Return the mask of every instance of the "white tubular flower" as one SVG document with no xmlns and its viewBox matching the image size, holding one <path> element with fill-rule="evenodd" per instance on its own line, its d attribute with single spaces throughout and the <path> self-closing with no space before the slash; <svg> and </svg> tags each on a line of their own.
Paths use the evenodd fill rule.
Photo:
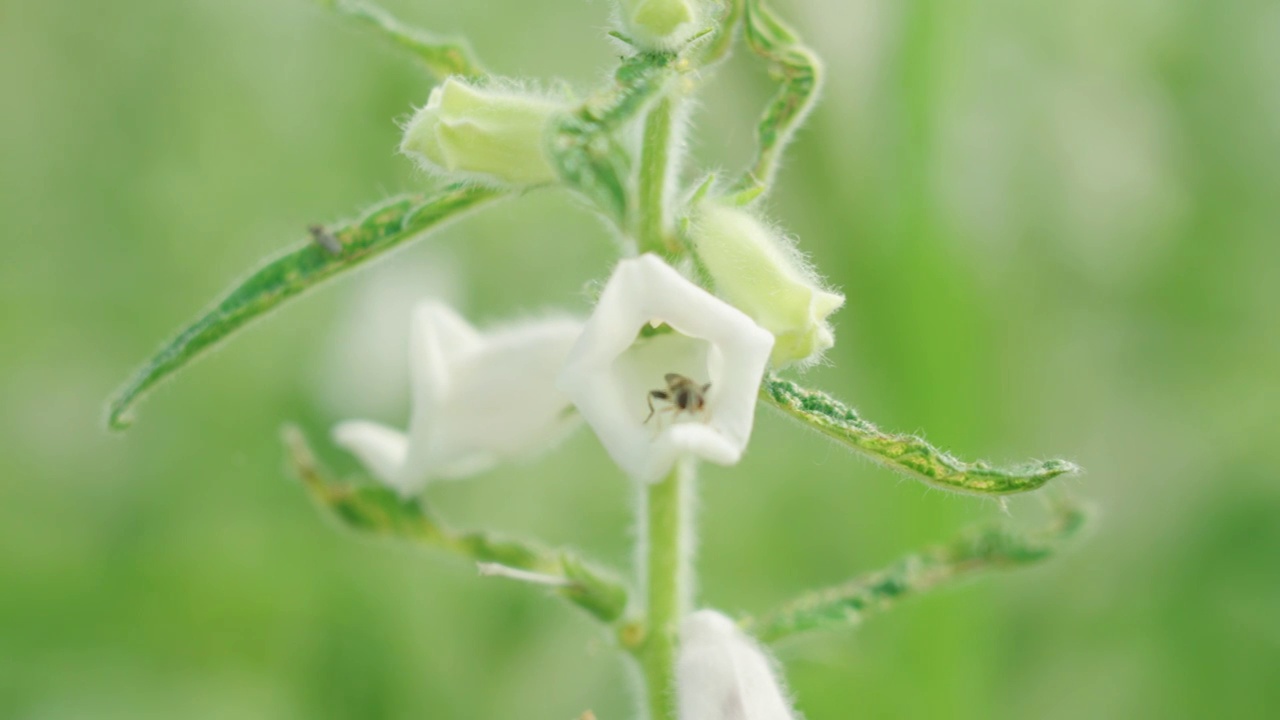
<svg viewBox="0 0 1280 720">
<path fill-rule="evenodd" d="M 661 480 L 681 456 L 692 455 L 726 466 L 738 462 L 751 433 L 758 390 L 774 338 L 743 313 L 701 289 L 653 254 L 619 262 L 557 381 L 595 431 L 608 453 L 630 475 L 647 483 Z M 643 329 L 665 326 L 672 331 L 640 337 Z"/>
<path fill-rule="evenodd" d="M 699 256 L 714 281 L 718 293 L 750 316 L 776 336 L 772 359 L 775 366 L 814 360 L 834 344 L 834 336 L 827 321 L 828 316 L 843 305 L 846 298 L 823 288 L 801 254 L 786 240 L 747 211 L 707 202 L 698 209 L 692 239 Z"/>
<path fill-rule="evenodd" d="M 796 720 L 794 714 L 777 677 L 771 660 L 757 642 L 741 631 L 731 619 L 713 610 L 701 610 L 689 615 L 682 624 L 676 677 L 679 720 Z"/>
<path fill-rule="evenodd" d="M 420 492 L 430 479 L 457 479 L 481 472 L 506 459 L 530 455 L 560 439 L 574 423 L 569 399 L 555 387 L 555 376 L 582 331 L 582 322 L 566 318 L 539 320 L 481 334 L 443 303 L 427 301 L 414 308 L 409 350 L 412 391 L 412 409 L 408 434 L 372 422 L 359 420 L 340 423 L 333 430 L 334 441 L 357 456 L 375 477 L 406 494 Z"/>
</svg>

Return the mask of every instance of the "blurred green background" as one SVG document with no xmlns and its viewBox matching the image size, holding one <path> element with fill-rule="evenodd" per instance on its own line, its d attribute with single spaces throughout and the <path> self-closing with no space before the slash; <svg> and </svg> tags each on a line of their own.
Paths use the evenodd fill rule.
<svg viewBox="0 0 1280 720">
<path fill-rule="evenodd" d="M 150 351 L 259 258 L 301 237 L 303 228 L 424 182 L 395 152 L 398 119 L 427 98 L 428 81 L 407 59 L 302 0 L 81 1 L 0 1 L 0 214 L 7 231 L 0 280 L 0 718 L 571 718 L 592 707 L 603 720 L 629 717 L 628 673 L 587 617 L 517 585 L 480 581 L 464 562 L 344 535 L 318 516 L 284 471 L 277 429 L 294 419 L 318 437 L 336 420 L 357 415 L 403 422 L 404 321 L 415 296 L 446 296 L 483 323 L 559 305 L 586 312 L 583 282 L 604 276 L 615 252 L 601 225 L 561 192 L 536 193 L 470 219 L 289 306 L 152 397 L 131 433 L 111 437 L 101 430 L 103 400 Z M 859 717 L 1039 718 L 1258 717 L 1280 713 L 1280 320 L 1280 5 L 1267 1 L 791 0 L 777 3 L 828 61 L 830 84 L 768 204 L 848 299 L 830 363 L 805 375 L 891 430 L 918 431 L 966 458 L 1070 457 L 1089 472 L 1064 484 L 1101 508 L 1096 529 L 1073 551 L 1030 571 L 999 575 L 917 599 L 852 631 L 801 641 L 778 650 L 801 710 L 812 720 Z M 803 589 L 836 582 L 1000 513 L 994 502 L 940 493 L 887 473 L 764 410 L 745 461 L 704 473 L 699 558 L 702 603 L 734 612 L 763 610 Z M 599 561 L 628 564 L 631 490 L 585 430 L 543 460 L 433 489 L 432 499 L 448 517 L 582 546 Z M 396 1 L 389 7 L 428 28 L 469 34 L 483 59 L 504 74 L 559 79 L 589 90 L 618 56 L 602 37 L 608 2 Z M 756 113 L 771 88 L 760 64 L 741 52 L 708 89 L 690 141 L 702 162 L 734 168 L 746 160 Z M 1036 519 L 1040 500 L 1014 501 L 1014 520 Z M 348 471 L 354 464 L 324 444 L 325 456 Z"/>
</svg>

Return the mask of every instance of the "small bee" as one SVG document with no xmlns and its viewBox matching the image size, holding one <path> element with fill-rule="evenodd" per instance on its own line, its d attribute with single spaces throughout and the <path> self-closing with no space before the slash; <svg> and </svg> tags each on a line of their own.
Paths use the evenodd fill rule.
<svg viewBox="0 0 1280 720">
<path fill-rule="evenodd" d="M 684 412 L 695 414 L 703 412 L 706 406 L 706 395 L 712 384 L 699 385 L 689 378 L 677 373 L 667 373 L 664 377 L 668 387 L 664 390 L 651 390 L 648 395 L 648 405 L 650 412 L 643 423 L 647 424 L 657 411 L 652 402 L 656 399 L 670 402 L 670 405 L 662 410 L 677 414 Z"/>
</svg>

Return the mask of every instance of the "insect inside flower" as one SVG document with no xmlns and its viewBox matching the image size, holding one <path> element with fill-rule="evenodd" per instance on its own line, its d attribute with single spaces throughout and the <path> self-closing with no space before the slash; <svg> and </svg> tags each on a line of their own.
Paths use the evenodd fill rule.
<svg viewBox="0 0 1280 720">
<path fill-rule="evenodd" d="M 650 411 L 644 422 L 647 424 L 657 412 L 671 412 L 677 415 L 681 413 L 698 414 L 706 410 L 706 394 L 711 387 L 710 383 L 700 385 L 686 376 L 676 373 L 667 373 L 664 377 L 668 387 L 664 390 L 651 390 L 648 395 L 648 406 Z M 656 399 L 668 402 L 668 406 L 660 410 L 655 409 L 653 402 Z"/>
</svg>

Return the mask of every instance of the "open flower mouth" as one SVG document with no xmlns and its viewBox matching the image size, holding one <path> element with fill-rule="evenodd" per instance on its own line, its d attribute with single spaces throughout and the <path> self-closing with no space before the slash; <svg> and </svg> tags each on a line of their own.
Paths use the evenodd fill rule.
<svg viewBox="0 0 1280 720">
<path fill-rule="evenodd" d="M 719 463 L 728 464 L 736 461 L 741 452 L 725 435 L 733 429 L 723 424 L 716 392 L 724 380 L 724 356 L 716 346 L 705 340 L 673 332 L 638 340 L 615 360 L 612 369 L 616 383 L 636 432 L 647 435 L 652 445 L 652 452 L 657 457 L 695 453 Z"/>
<path fill-rule="evenodd" d="M 672 332 L 639 340 L 615 360 L 613 370 L 617 377 L 619 389 L 633 406 L 639 422 L 655 430 L 682 422 L 707 422 L 711 416 L 713 392 L 723 364 L 721 354 L 707 341 Z"/>
<path fill-rule="evenodd" d="M 774 337 L 741 312 L 698 287 L 654 255 L 647 255 L 620 262 L 557 382 L 591 425 L 614 460 L 633 476 L 651 482 L 661 479 L 681 456 L 695 456 L 721 464 L 737 463 L 751 434 L 756 396 Z M 671 330 L 639 338 L 642 329 L 664 324 Z"/>
</svg>

